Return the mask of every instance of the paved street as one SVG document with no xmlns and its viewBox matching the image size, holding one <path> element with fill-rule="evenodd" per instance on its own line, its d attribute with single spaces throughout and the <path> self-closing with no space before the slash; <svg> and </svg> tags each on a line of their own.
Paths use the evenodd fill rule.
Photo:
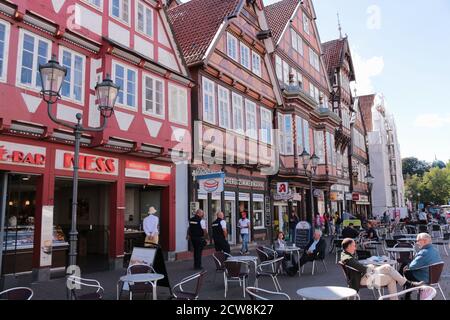
<svg viewBox="0 0 450 320">
<path fill-rule="evenodd" d="M 341 269 L 335 263 L 335 254 L 327 254 L 326 264 L 329 272 L 325 272 L 322 263 L 317 263 L 315 275 L 311 275 L 312 263 L 306 264 L 305 273 L 300 276 L 290 277 L 283 275 L 279 276 L 279 281 L 284 292 L 288 294 L 291 298 L 296 300 L 300 298 L 296 294 L 297 290 L 304 287 L 333 285 L 334 286 L 346 286 L 345 279 Z M 200 300 L 224 300 L 224 286 L 222 274 L 218 274 L 214 282 L 215 271 L 215 267 L 211 256 L 203 258 L 203 266 L 208 272 L 200 294 Z M 66 299 L 64 277 L 41 283 L 34 283 L 31 286 L 35 293 L 34 299 L 51 300 L 55 300 Z M 116 300 L 116 288 L 117 280 L 126 273 L 126 269 L 120 270 L 88 274 L 83 274 L 83 277 L 97 279 L 101 283 L 105 290 L 104 298 L 108 300 Z M 191 260 L 185 261 L 170 262 L 166 264 L 170 280 L 172 286 L 184 277 L 194 272 Z M 450 267 L 449 269 L 450 258 L 444 255 L 443 258 L 446 264 L 441 279 L 441 285 L 448 299 L 450 298 Z M 242 300 L 242 290 L 237 283 L 230 283 L 227 300 Z M 268 278 L 264 278 L 259 281 L 260 287 L 270 290 L 274 290 L 273 282 Z M 361 299 L 366 300 L 374 300 L 372 292 L 363 288 L 360 292 Z M 166 299 L 170 296 L 167 288 L 158 287 L 158 299 Z M 435 299 L 442 300 L 442 296 L 439 293 Z M 250 279 L 251 286 L 254 278 L 251 274 Z M 128 299 L 125 293 L 121 298 Z M 232 251 L 233 254 L 238 255 L 238 251 Z M 252 255 L 257 253 L 252 250 Z"/>
</svg>

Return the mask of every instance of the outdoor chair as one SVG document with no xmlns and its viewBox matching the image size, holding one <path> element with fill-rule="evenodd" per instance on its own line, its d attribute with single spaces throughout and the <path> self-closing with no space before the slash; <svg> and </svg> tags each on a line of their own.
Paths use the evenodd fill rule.
<svg viewBox="0 0 450 320">
<path fill-rule="evenodd" d="M 216 268 L 214 276 L 214 282 L 216 281 L 216 277 L 217 273 L 221 273 L 225 272 L 225 268 L 224 263 L 227 258 L 227 256 L 223 253 L 225 252 L 217 252 L 217 251 L 213 253 L 212 257 L 214 261 Z"/>
<path fill-rule="evenodd" d="M 271 277 L 277 292 L 281 291 L 281 287 L 277 278 L 281 271 L 282 266 L 282 262 L 284 259 L 284 257 L 280 257 L 273 260 L 265 261 L 258 265 L 256 271 L 256 279 L 255 286 L 258 287 L 258 281 L 260 277 Z"/>
<path fill-rule="evenodd" d="M 228 282 L 239 282 L 239 284 L 243 289 L 243 296 L 245 299 L 245 293 L 246 283 L 248 279 L 249 273 L 249 265 L 247 262 L 239 261 L 230 261 L 228 260 L 224 262 L 225 267 L 224 278 L 225 291 L 224 295 L 225 299 L 227 294 L 228 288 Z"/>
<path fill-rule="evenodd" d="M 441 247 L 443 248 L 446 255 L 449 256 L 447 249 L 448 245 L 449 247 L 450 233 L 444 233 L 444 236 L 441 238 L 434 241 L 433 240 L 433 245 L 435 245 L 439 247 L 439 248 Z"/>
<path fill-rule="evenodd" d="M 102 300 L 103 298 L 104 289 L 97 280 L 93 279 L 89 279 L 83 278 L 73 275 L 68 277 L 68 281 L 67 285 L 70 285 L 69 293 L 71 297 L 75 300 Z M 86 289 L 97 289 L 93 292 L 89 292 L 85 293 L 84 292 L 79 292 Z"/>
<path fill-rule="evenodd" d="M 263 246 L 258 246 L 256 250 L 259 260 L 262 262 L 267 261 L 272 259 L 269 258 L 269 254 L 265 251 Z"/>
<path fill-rule="evenodd" d="M 152 294 L 153 290 L 153 285 L 149 282 L 144 283 L 124 283 L 123 290 L 129 290 L 130 299 L 132 299 L 133 294 L 144 294 L 145 299 L 148 294 Z M 136 264 L 130 265 L 127 269 L 127 274 L 136 274 L 151 273 L 155 273 L 154 267 L 144 264 Z"/>
<path fill-rule="evenodd" d="M 336 239 L 338 240 L 334 240 L 335 256 L 335 263 L 337 263 L 339 258 L 340 253 L 342 253 L 342 243 L 343 239 Z"/>
<path fill-rule="evenodd" d="M 251 300 L 291 300 L 289 296 L 285 293 L 281 292 L 275 292 L 255 287 L 248 287 L 247 286 L 246 291 L 248 293 Z"/>
<path fill-rule="evenodd" d="M 408 234 L 416 234 L 417 232 L 417 230 L 415 226 L 411 225 L 406 225 L 405 227 Z"/>
<path fill-rule="evenodd" d="M 428 233 L 429 229 L 428 231 L 428 226 L 423 224 L 419 224 L 418 226 L 417 224 L 417 232 L 420 233 Z"/>
<path fill-rule="evenodd" d="M 408 264 L 413 260 L 414 256 L 414 252 L 412 251 L 410 252 L 397 252 L 396 254 L 396 258 L 397 264 L 400 265 L 401 270 L 402 268 L 401 266 L 409 265 Z M 413 249 L 414 245 L 408 242 L 399 242 L 393 247 L 396 248 L 409 248 Z"/>
<path fill-rule="evenodd" d="M 14 287 L 16 288 L 11 288 L 0 292 L 0 300 L 31 300 L 34 294 L 32 289 L 25 287 Z"/>
<path fill-rule="evenodd" d="M 357 291 L 358 292 L 357 288 L 353 288 L 351 282 L 351 275 L 354 271 L 355 272 L 359 273 L 359 271 L 351 267 L 344 264 L 343 262 L 339 261 L 338 263 L 341 267 L 343 271 L 347 283 L 349 288 L 351 288 Z M 370 288 L 365 285 L 360 285 L 359 287 L 364 289 L 365 288 L 371 290 L 376 300 L 377 297 L 375 291 L 376 289 L 378 292 L 379 296 L 382 296 L 382 290 L 380 287 L 376 288 L 374 287 L 370 289 Z"/>
<path fill-rule="evenodd" d="M 318 252 L 313 261 L 312 262 L 312 266 L 311 275 L 314 275 L 315 269 L 316 261 L 321 261 L 324 267 L 326 272 L 328 272 L 327 267 L 325 261 L 325 254 L 326 250 L 325 248 L 322 252 Z M 301 272 L 302 274 L 304 271 L 304 269 L 306 264 L 305 263 L 302 267 Z"/>
<path fill-rule="evenodd" d="M 173 295 L 172 299 L 181 300 L 198 300 L 199 295 L 203 282 L 204 277 L 207 272 L 206 269 L 202 271 L 194 274 L 184 278 L 177 284 L 172 288 Z M 195 287 L 193 291 L 187 291 L 182 287 L 190 284 L 195 284 Z"/>
<path fill-rule="evenodd" d="M 438 288 L 443 297 L 444 300 L 447 300 L 445 295 L 439 283 L 440 279 L 444 266 L 444 262 L 440 262 L 431 265 L 420 268 L 418 269 L 422 269 L 429 268 L 429 280 L 427 281 L 427 285 L 432 286 L 430 287 Z"/>
<path fill-rule="evenodd" d="M 437 224 L 432 224 L 431 227 L 431 234 L 432 238 L 441 238 L 443 237 L 443 233 L 442 230 L 441 225 Z"/>
<path fill-rule="evenodd" d="M 405 290 L 392 294 L 384 295 L 379 297 L 378 300 L 384 300 L 389 299 L 393 297 L 399 297 L 405 294 L 415 292 L 417 293 L 417 300 L 433 300 L 437 293 L 436 289 L 432 287 L 428 286 L 418 286 L 420 287 L 416 287 Z"/>
</svg>

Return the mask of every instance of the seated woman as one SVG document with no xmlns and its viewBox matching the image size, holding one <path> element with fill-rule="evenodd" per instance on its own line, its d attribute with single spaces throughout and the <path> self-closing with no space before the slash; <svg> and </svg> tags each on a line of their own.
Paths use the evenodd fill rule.
<svg viewBox="0 0 450 320">
<path fill-rule="evenodd" d="M 291 260 L 291 255 L 290 253 L 282 250 L 286 248 L 287 244 L 285 240 L 285 235 L 281 230 L 278 234 L 278 235 L 277 239 L 274 244 L 275 248 L 275 252 L 276 250 L 279 258 L 280 257 L 284 256 L 284 259 L 282 263 L 283 268 L 287 273 L 288 267 L 288 261 Z"/>
</svg>

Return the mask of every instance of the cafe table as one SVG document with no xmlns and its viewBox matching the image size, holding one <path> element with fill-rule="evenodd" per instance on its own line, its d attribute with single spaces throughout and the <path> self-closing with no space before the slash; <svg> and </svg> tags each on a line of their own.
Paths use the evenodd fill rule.
<svg viewBox="0 0 450 320">
<path fill-rule="evenodd" d="M 120 278 L 117 284 L 117 300 L 119 300 L 121 292 L 125 283 L 128 283 L 128 285 L 136 283 L 149 283 L 152 285 L 153 293 L 153 300 L 157 300 L 157 282 L 165 277 L 164 275 L 156 273 L 141 273 L 137 274 L 128 274 L 124 276 L 120 277 Z M 130 300 L 132 299 L 132 295 L 130 293 Z"/>
<path fill-rule="evenodd" d="M 308 287 L 297 290 L 296 294 L 304 299 L 302 300 L 341 300 L 353 298 L 360 299 L 358 294 L 356 290 L 347 287 L 329 286 L 321 286 L 319 287 Z"/>
</svg>

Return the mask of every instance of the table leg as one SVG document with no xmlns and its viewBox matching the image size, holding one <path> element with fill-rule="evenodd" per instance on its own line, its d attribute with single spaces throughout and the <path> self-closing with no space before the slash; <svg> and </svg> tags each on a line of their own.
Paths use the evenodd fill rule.
<svg viewBox="0 0 450 320">
<path fill-rule="evenodd" d="M 157 300 L 157 291 L 156 289 L 157 283 L 156 280 L 153 284 L 153 300 Z"/>
</svg>

